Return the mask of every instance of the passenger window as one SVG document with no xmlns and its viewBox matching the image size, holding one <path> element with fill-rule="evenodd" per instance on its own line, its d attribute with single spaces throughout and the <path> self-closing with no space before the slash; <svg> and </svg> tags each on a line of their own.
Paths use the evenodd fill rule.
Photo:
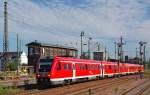
<svg viewBox="0 0 150 95">
<path fill-rule="evenodd" d="M 61 65 L 60 62 L 57 66 L 57 70 L 61 70 Z"/>
<path fill-rule="evenodd" d="M 71 64 L 68 64 L 68 69 L 71 70 Z"/>
<path fill-rule="evenodd" d="M 64 70 L 67 70 L 67 64 L 64 64 Z"/>
<path fill-rule="evenodd" d="M 108 66 L 109 69 L 111 69 L 111 66 Z"/>
<path fill-rule="evenodd" d="M 85 67 L 87 71 L 88 69 L 88 65 L 86 63 Z"/>
<path fill-rule="evenodd" d="M 82 70 L 82 65 L 78 65 L 80 66 L 80 70 Z"/>
</svg>

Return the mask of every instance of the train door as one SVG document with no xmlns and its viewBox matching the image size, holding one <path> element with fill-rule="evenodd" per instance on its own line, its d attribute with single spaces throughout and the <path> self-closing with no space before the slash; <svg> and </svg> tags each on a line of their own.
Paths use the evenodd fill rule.
<svg viewBox="0 0 150 95">
<path fill-rule="evenodd" d="M 100 67 L 101 73 L 100 73 L 102 78 L 104 78 L 104 65 L 101 61 Z"/>
<path fill-rule="evenodd" d="M 73 67 L 72 71 L 73 69 L 73 79 L 77 78 L 76 77 L 76 69 L 74 61 L 72 64 L 72 69 Z"/>
</svg>

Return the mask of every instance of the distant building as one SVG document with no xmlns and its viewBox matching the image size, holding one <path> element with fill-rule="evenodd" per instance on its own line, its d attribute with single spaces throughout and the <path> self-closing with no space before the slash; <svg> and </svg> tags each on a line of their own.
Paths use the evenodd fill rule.
<svg viewBox="0 0 150 95">
<path fill-rule="evenodd" d="M 93 52 L 93 58 L 94 60 L 103 61 L 104 59 L 104 53 L 102 52 Z"/>
<path fill-rule="evenodd" d="M 59 56 L 70 57 L 76 58 L 78 55 L 78 50 L 76 48 L 72 47 L 58 45 L 54 45 L 50 44 L 42 43 L 36 41 L 34 42 L 29 43 L 26 45 L 28 48 L 28 65 L 30 66 L 34 66 L 35 70 L 38 65 L 39 60 L 42 59 L 54 59 L 55 56 Z"/>
<path fill-rule="evenodd" d="M 17 52 L 7 52 L 8 56 L 8 60 L 15 60 L 17 57 Z M 4 70 L 3 55 L 3 52 L 0 52 L 0 71 Z"/>
<path fill-rule="evenodd" d="M 23 64 L 27 65 L 28 64 L 28 60 L 27 56 L 25 52 L 22 52 L 21 56 L 20 57 L 20 65 L 24 65 Z"/>
<path fill-rule="evenodd" d="M 126 63 L 130 63 L 139 64 L 140 59 L 137 57 L 131 57 L 125 56 L 125 61 Z"/>
</svg>

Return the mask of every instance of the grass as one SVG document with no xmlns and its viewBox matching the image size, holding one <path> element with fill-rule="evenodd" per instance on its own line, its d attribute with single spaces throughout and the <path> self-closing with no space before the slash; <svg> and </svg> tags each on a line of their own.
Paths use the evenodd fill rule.
<svg viewBox="0 0 150 95">
<path fill-rule="evenodd" d="M 0 95 L 13 95 L 22 91 L 23 90 L 15 87 L 6 87 L 0 86 Z"/>
<path fill-rule="evenodd" d="M 144 76 L 148 78 L 150 78 L 150 70 L 148 70 L 144 72 Z"/>
</svg>

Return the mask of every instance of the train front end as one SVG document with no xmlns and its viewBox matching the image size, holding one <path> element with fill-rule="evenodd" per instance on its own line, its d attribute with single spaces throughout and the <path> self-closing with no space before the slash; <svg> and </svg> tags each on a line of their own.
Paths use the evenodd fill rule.
<svg viewBox="0 0 150 95">
<path fill-rule="evenodd" d="M 36 76 L 37 84 L 44 84 L 47 83 L 45 84 L 50 83 L 50 74 L 53 61 L 54 60 L 46 59 L 40 59 L 39 66 L 37 70 Z"/>
</svg>

